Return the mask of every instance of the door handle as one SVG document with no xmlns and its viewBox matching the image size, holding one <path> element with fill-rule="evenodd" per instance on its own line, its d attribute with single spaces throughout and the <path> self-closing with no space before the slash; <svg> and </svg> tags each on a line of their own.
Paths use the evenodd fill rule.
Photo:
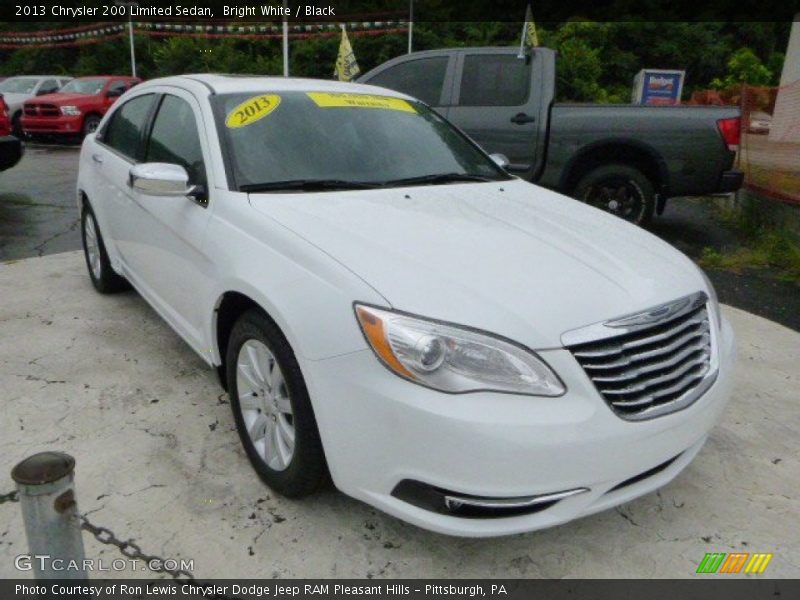
<svg viewBox="0 0 800 600">
<path fill-rule="evenodd" d="M 524 113 L 518 113 L 510 119 L 511 122 L 517 124 L 523 124 L 535 122 L 536 118 L 534 116 L 530 116 Z"/>
<path fill-rule="evenodd" d="M 101 155 L 97 154 L 92 154 L 92 159 L 95 163 L 100 164 L 104 163 L 103 162 L 103 159 Z"/>
</svg>

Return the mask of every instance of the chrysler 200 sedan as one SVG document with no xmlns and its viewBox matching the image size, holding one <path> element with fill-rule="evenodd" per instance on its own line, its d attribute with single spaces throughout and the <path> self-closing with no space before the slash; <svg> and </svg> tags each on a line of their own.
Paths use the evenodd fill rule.
<svg viewBox="0 0 800 600">
<path fill-rule="evenodd" d="M 652 235 L 613 216 L 506 174 L 501 156 L 489 156 L 429 107 L 409 96 L 371 86 L 298 79 L 189 75 L 149 81 L 126 93 L 82 145 L 77 191 L 86 261 L 92 284 L 102 294 L 133 286 L 209 365 L 215 367 L 228 394 L 241 441 L 253 468 L 268 486 L 289 498 L 311 494 L 330 478 L 341 491 L 419 526 L 454 535 L 491 536 L 540 529 L 600 511 L 657 489 L 681 472 L 697 454 L 731 394 L 734 339 L 709 282 L 690 260 Z"/>
</svg>

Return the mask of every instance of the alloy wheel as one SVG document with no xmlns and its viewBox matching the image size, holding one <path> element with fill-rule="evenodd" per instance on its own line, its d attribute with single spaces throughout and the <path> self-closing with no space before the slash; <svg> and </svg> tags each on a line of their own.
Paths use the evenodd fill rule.
<svg viewBox="0 0 800 600">
<path fill-rule="evenodd" d="M 99 280 L 102 275 L 102 269 L 101 258 L 97 234 L 97 230 L 94 219 L 93 214 L 87 214 L 84 224 L 85 242 L 85 249 L 91 272 L 95 279 Z"/>
<path fill-rule="evenodd" d="M 264 343 L 251 338 L 242 345 L 238 355 L 236 373 L 237 381 L 236 385 L 242 418 L 249 437 L 258 455 L 268 467 L 276 471 L 282 471 L 288 468 L 293 458 L 295 446 L 295 431 L 292 407 L 285 378 L 274 355 Z"/>
</svg>

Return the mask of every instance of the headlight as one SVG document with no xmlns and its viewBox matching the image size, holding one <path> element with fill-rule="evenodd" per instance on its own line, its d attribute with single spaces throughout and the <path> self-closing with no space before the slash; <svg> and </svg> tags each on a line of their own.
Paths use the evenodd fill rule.
<svg viewBox="0 0 800 600">
<path fill-rule="evenodd" d="M 721 311 L 717 295 L 714 286 L 702 268 L 698 268 L 706 284 L 710 303 L 718 328 L 721 328 L 722 324 L 721 315 Z"/>
<path fill-rule="evenodd" d="M 396 374 L 419 384 L 449 393 L 459 393 L 483 390 L 542 396 L 560 396 L 567 390 L 554 372 L 531 351 L 498 337 L 457 326 L 363 305 L 356 304 L 355 308 L 357 319 L 368 342 L 380 360 Z"/>
<path fill-rule="evenodd" d="M 62 114 L 69 116 L 77 116 L 81 114 L 81 111 L 75 106 L 67 105 L 60 108 Z"/>
</svg>

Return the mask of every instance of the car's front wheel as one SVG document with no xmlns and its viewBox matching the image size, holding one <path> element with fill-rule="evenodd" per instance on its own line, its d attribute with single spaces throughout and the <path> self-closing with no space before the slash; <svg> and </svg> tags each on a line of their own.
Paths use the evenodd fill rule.
<svg viewBox="0 0 800 600">
<path fill-rule="evenodd" d="M 92 284 L 98 292 L 105 294 L 112 293 L 129 288 L 128 281 L 118 274 L 112 269 L 101 233 L 92 209 L 87 205 L 82 212 L 81 227 L 83 245 L 86 262 Z"/>
<path fill-rule="evenodd" d="M 327 478 L 327 468 L 314 414 L 300 367 L 290 346 L 278 327 L 263 312 L 252 310 L 245 313 L 235 324 L 229 338 L 226 361 L 226 371 L 232 410 L 240 438 L 250 462 L 263 481 L 278 493 L 288 497 L 301 497 L 316 491 Z"/>
</svg>

